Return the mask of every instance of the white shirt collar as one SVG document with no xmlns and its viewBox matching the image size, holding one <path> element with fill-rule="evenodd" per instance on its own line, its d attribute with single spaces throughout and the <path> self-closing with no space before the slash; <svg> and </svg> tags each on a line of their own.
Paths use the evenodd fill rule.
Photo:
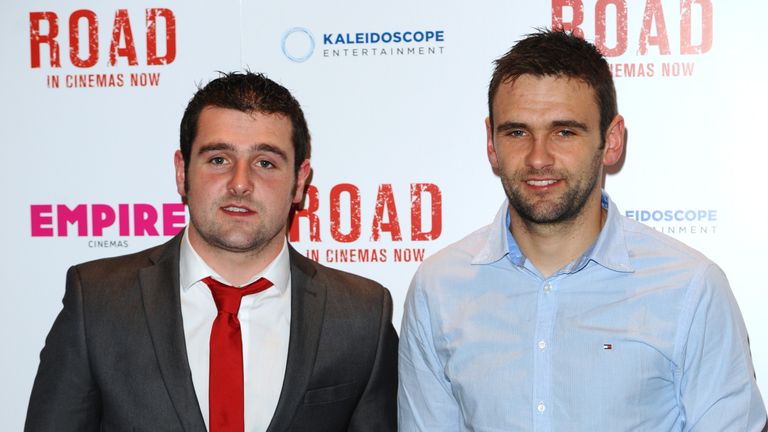
<svg viewBox="0 0 768 432">
<path fill-rule="evenodd" d="M 213 270 L 194 249 L 189 240 L 188 233 L 189 227 L 186 227 L 183 236 L 180 248 L 180 277 L 181 289 L 185 291 L 189 289 L 196 283 L 209 276 L 224 283 L 233 285 Z M 281 250 L 274 260 L 269 263 L 263 271 L 252 276 L 243 286 L 260 278 L 265 277 L 274 284 L 271 289 L 275 288 L 283 292 L 288 289 L 288 285 L 290 273 L 289 251 L 287 245 L 287 240 L 284 240 L 283 245 Z"/>
</svg>

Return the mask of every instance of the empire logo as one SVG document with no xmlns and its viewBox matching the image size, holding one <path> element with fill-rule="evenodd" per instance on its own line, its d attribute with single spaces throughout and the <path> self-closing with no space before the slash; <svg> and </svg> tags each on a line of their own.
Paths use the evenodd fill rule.
<svg viewBox="0 0 768 432">
<path fill-rule="evenodd" d="M 31 237 L 66 237 L 70 235 L 80 237 L 99 237 L 116 234 L 121 237 L 134 236 L 173 236 L 183 229 L 186 219 L 184 203 L 164 203 L 159 206 L 147 203 L 117 204 L 118 205 L 82 203 L 72 206 L 61 204 L 34 204 L 30 206 Z M 71 225 L 77 233 L 71 233 L 69 229 Z"/>
<path fill-rule="evenodd" d="M 176 59 L 176 20 L 172 10 L 165 8 L 147 8 L 145 12 L 144 38 L 146 42 L 143 52 L 139 53 L 134 35 L 135 27 L 127 9 L 119 9 L 115 12 L 109 40 L 100 40 L 100 25 L 97 13 L 88 9 L 79 9 L 69 14 L 66 26 L 68 37 L 61 36 L 60 16 L 54 11 L 38 11 L 29 13 L 30 66 L 33 70 L 46 66 L 55 69 L 62 68 L 62 45 L 67 46 L 69 65 L 81 69 L 97 68 L 100 64 L 112 68 L 123 66 L 133 67 L 142 66 L 159 66 L 171 64 Z M 47 75 L 46 80 L 48 88 L 131 87 L 159 86 L 160 72 L 144 72 L 138 71 L 126 73 L 117 72 L 58 74 Z"/>
<path fill-rule="evenodd" d="M 679 0 L 673 3 L 679 5 L 679 9 L 666 6 L 674 2 L 658 0 L 646 0 L 642 2 L 630 2 L 634 9 L 628 10 L 627 0 L 598 0 L 594 2 L 593 28 L 588 28 L 590 15 L 582 0 L 552 0 L 552 27 L 572 31 L 576 36 L 584 37 L 585 31 L 594 30 L 594 44 L 609 60 L 636 52 L 638 56 L 665 59 L 673 55 L 690 56 L 708 53 L 713 45 L 713 6 L 711 0 Z M 632 63 L 610 62 L 611 70 L 615 78 L 628 77 L 688 77 L 694 75 L 696 63 L 689 61 L 665 61 L 661 62 L 645 61 Z M 636 45 L 631 43 L 628 35 L 634 30 L 640 30 Z M 677 12 L 676 20 L 672 16 L 671 11 Z"/>
</svg>

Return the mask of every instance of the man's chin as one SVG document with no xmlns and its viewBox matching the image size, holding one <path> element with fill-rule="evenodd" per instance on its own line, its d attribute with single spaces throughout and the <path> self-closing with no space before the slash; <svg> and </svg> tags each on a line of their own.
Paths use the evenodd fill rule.
<svg viewBox="0 0 768 432">
<path fill-rule="evenodd" d="M 514 210 L 522 220 L 529 223 L 545 225 L 560 223 L 566 221 L 565 211 L 555 203 L 539 201 L 535 203 L 525 203 L 525 205 L 513 205 Z"/>
<path fill-rule="evenodd" d="M 236 236 L 220 236 L 208 239 L 208 243 L 216 248 L 230 252 L 237 253 L 247 253 L 261 250 L 264 246 L 265 241 L 257 236 L 244 236 L 238 235 Z"/>
</svg>

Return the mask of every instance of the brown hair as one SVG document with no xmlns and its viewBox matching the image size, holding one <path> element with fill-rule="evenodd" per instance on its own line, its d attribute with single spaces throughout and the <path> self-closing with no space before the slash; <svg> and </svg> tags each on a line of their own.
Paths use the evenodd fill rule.
<svg viewBox="0 0 768 432">
<path fill-rule="evenodd" d="M 292 139 L 295 156 L 295 173 L 304 160 L 311 157 L 311 141 L 308 127 L 301 106 L 286 88 L 268 78 L 261 73 L 241 72 L 222 73 L 222 76 L 199 88 L 186 107 L 180 126 L 180 148 L 185 164 L 185 169 L 189 166 L 192 145 L 197 133 L 197 124 L 201 111 L 208 106 L 233 109 L 247 113 L 257 112 L 269 114 L 283 114 L 290 120 L 292 125 Z"/>
<path fill-rule="evenodd" d="M 510 51 L 495 61 L 495 68 L 489 85 L 488 96 L 488 105 L 491 128 L 493 128 L 493 101 L 498 89 L 502 83 L 513 81 L 521 75 L 564 77 L 578 79 L 589 85 L 594 90 L 600 114 L 600 122 L 601 138 L 604 143 L 607 128 L 618 113 L 615 88 L 609 66 L 606 60 L 593 44 L 560 29 L 551 30 L 540 29 L 515 43 Z"/>
</svg>

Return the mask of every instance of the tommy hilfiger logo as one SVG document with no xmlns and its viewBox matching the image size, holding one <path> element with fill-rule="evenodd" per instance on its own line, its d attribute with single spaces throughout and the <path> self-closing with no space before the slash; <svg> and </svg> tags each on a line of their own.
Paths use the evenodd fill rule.
<svg viewBox="0 0 768 432">
<path fill-rule="evenodd" d="M 611 350 L 613 349 L 613 345 L 609 343 L 606 343 L 601 347 L 605 350 Z"/>
</svg>

